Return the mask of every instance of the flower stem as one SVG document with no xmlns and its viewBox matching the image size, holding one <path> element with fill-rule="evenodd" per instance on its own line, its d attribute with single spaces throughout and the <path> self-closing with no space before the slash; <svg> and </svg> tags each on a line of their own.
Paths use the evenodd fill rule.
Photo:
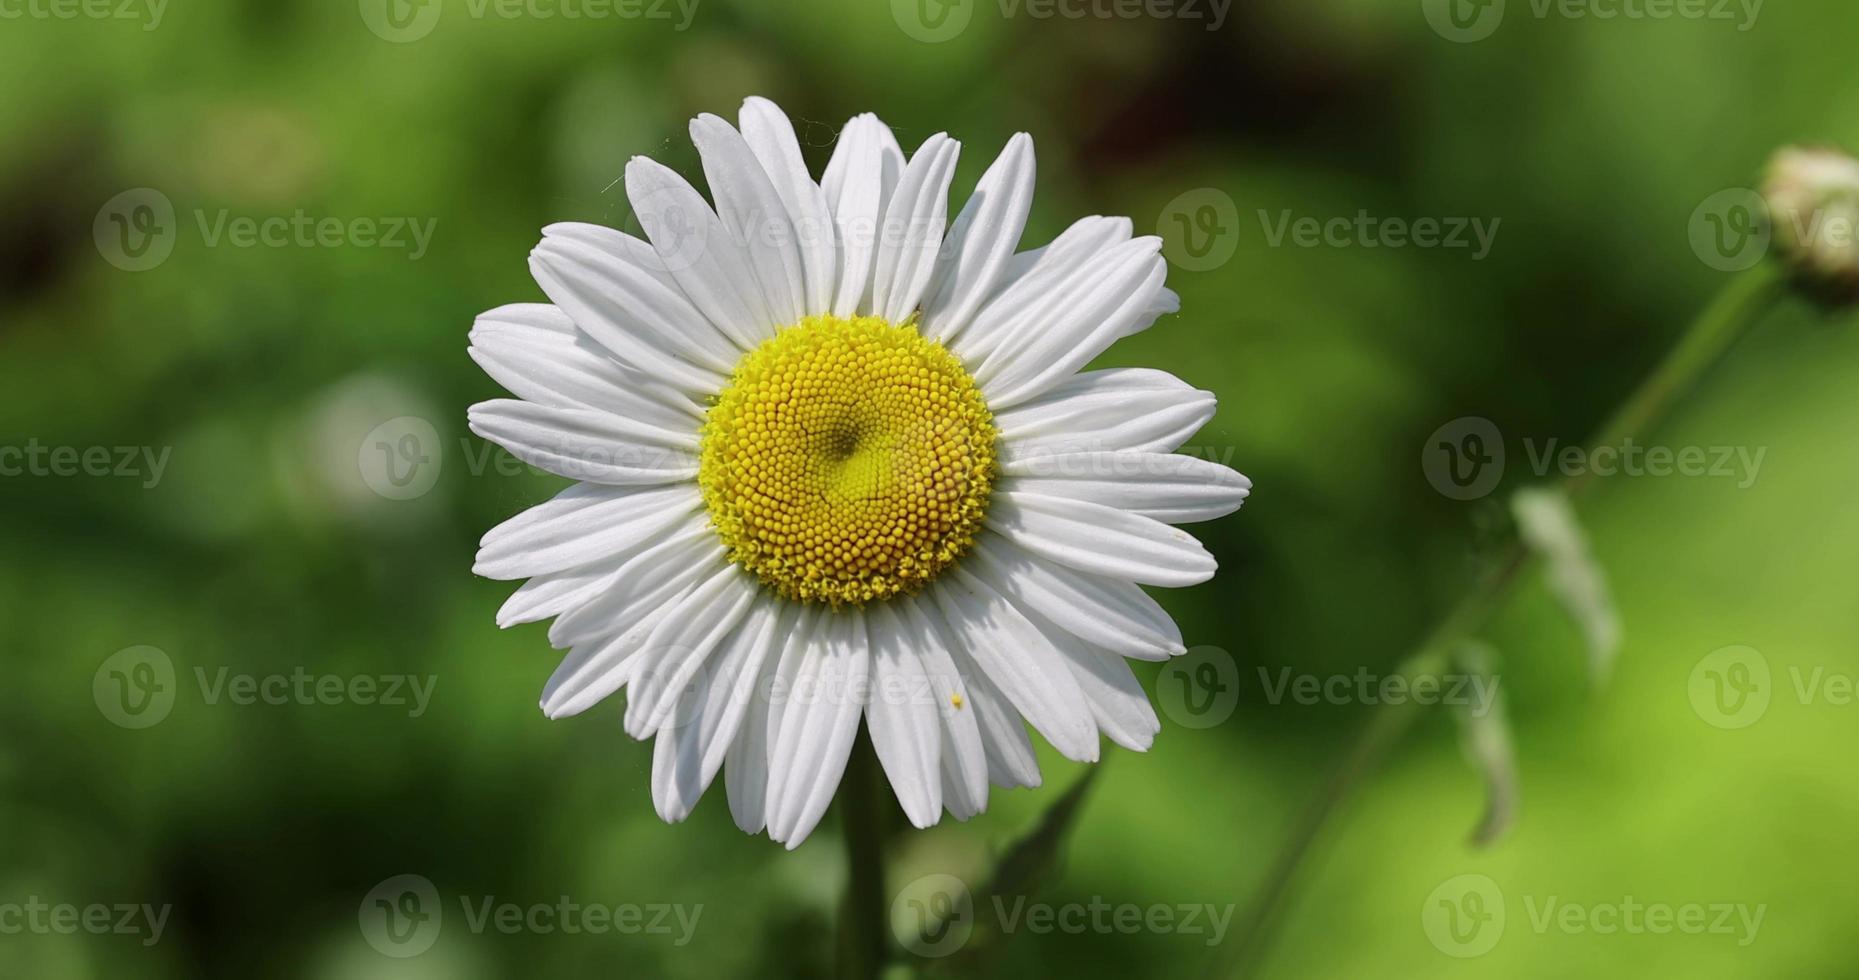
<svg viewBox="0 0 1859 980">
<path fill-rule="evenodd" d="M 887 955 L 888 924 L 883 861 L 884 818 L 888 805 L 875 754 L 865 734 L 861 730 L 848 762 L 841 792 L 842 831 L 846 847 L 848 884 L 839 916 L 837 947 L 837 975 L 844 980 L 872 980 L 881 974 Z"/>
<path fill-rule="evenodd" d="M 1259 965 L 1269 933 L 1303 861 L 1322 832 L 1359 784 L 1420 716 L 1424 708 L 1410 701 L 1391 703 L 1383 701 L 1317 795 L 1306 807 L 1271 864 L 1247 921 L 1209 975 L 1215 977 L 1246 977 Z M 1651 430 L 1700 379 L 1785 293 L 1785 279 L 1766 263 L 1732 280 L 1700 315 L 1669 355 L 1606 422 L 1593 446 L 1618 446 Z M 1498 609 L 1532 558 L 1523 543 L 1513 539 L 1490 570 L 1439 626 L 1393 672 L 1408 680 L 1442 674 L 1450 667 L 1456 650 Z M 1573 498 L 1590 486 L 1591 469 L 1564 481 L 1564 490 Z"/>
</svg>

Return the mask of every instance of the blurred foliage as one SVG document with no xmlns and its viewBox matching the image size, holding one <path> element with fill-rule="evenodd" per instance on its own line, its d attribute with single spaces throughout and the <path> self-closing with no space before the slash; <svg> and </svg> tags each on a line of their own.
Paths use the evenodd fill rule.
<svg viewBox="0 0 1859 980">
<path fill-rule="evenodd" d="M 1237 255 L 1214 270 L 1173 272 L 1184 311 L 1112 350 L 1105 363 L 1160 366 L 1220 395 L 1220 415 L 1192 444 L 1229 459 L 1258 485 L 1242 514 L 1198 529 L 1224 566 L 1215 582 L 1162 596 L 1192 644 L 1230 650 L 1244 683 L 1234 719 L 1204 731 L 1167 722 L 1154 751 L 1109 764 L 1041 901 L 1245 905 L 1289 822 L 1367 708 L 1266 703 L 1257 672 L 1384 670 L 1421 636 L 1469 580 L 1499 498 L 1466 504 L 1433 493 L 1416 459 L 1428 432 L 1459 415 L 1490 417 L 1512 439 L 1580 441 L 1633 386 L 1726 277 L 1692 255 L 1686 221 L 1710 193 L 1746 184 L 1777 142 L 1859 138 L 1858 10 L 1847 0 L 1767 4 L 1747 31 L 1720 21 L 1539 18 L 1520 0 L 1491 39 L 1460 45 L 1435 36 L 1413 1 L 1271 0 L 1233 6 L 1225 21 L 1012 18 L 985 2 L 956 40 L 921 44 L 869 0 L 700 0 L 691 22 L 473 17 L 455 0 L 429 37 L 392 44 L 367 30 L 353 3 L 168 3 L 160 22 L 22 17 L 0 23 L 0 445 L 174 447 L 163 480 L 1 477 L 0 901 L 172 902 L 165 938 L 0 935 L 0 975 L 25 977 L 786 976 L 825 970 L 844 860 L 832 821 L 794 854 L 733 829 L 718 785 L 686 826 L 661 825 L 649 801 L 650 750 L 620 733 L 618 703 L 552 724 L 533 705 L 554 660 L 539 625 L 498 632 L 492 614 L 510 588 L 469 575 L 477 536 L 560 483 L 534 474 L 471 473 L 465 405 L 500 393 L 464 355 L 466 327 L 483 308 L 539 298 L 524 258 L 547 222 L 628 220 L 620 173 L 636 153 L 697 174 L 683 120 L 765 93 L 795 116 L 817 169 L 846 117 L 876 110 L 910 147 L 940 129 L 964 141 L 960 195 L 1016 129 L 1038 140 L 1040 183 L 1029 240 L 1044 241 L 1080 214 L 1128 214 L 1151 232 L 1178 193 L 1216 187 L 1237 202 Z M 1850 975 L 1848 881 L 1859 780 L 1841 750 L 1859 708 L 1795 702 L 1785 669 L 1857 672 L 1859 401 L 1852 396 L 1859 333 L 1794 305 L 1746 342 L 1656 438 L 1666 445 L 1767 447 L 1759 480 L 1622 478 L 1585 501 L 1582 516 L 1626 628 L 1613 683 L 1592 695 L 1581 677 L 1581 636 L 1535 580 L 1492 629 L 1524 791 L 1516 826 L 1489 851 L 1465 846 L 1483 794 L 1441 712 L 1366 787 L 1307 869 L 1262 966 L 1268 976 Z M 457 896 L 704 905 L 697 938 L 473 934 L 453 921 L 425 957 L 390 961 L 364 945 L 356 910 L 372 886 L 409 871 L 432 879 L 457 916 Z M 1210 960 L 1203 936 L 1018 933 L 990 946 L 992 975 L 1183 976 Z M 1516 896 L 1767 904 L 1758 940 L 1533 931 Z M 986 816 L 894 839 L 893 880 L 949 872 L 975 884 L 1077 776 L 1075 767 L 1045 752 L 1046 789 L 998 793 Z M 426 714 L 369 705 L 205 706 L 191 677 L 223 667 L 248 674 L 435 675 Z M 1269 247 L 1258 213 L 1303 215 L 1501 218 L 1494 250 Z M 435 222 L 431 249 L 209 246 L 194 216 L 402 217 Z M 1509 933 L 1485 958 L 1450 960 L 1428 943 L 1417 913 L 1437 883 L 1467 871 L 1491 875 L 1513 894 Z M 416 501 L 389 501 L 362 485 L 353 459 L 367 429 L 397 415 L 431 419 L 447 452 L 438 485 Z M 1761 649 L 1775 670 L 1776 702 L 1758 725 L 1730 732 L 1703 724 L 1685 696 L 1692 665 L 1730 643 Z M 107 723 L 91 696 L 99 663 L 141 643 L 171 656 L 184 694 L 164 723 L 138 732 Z M 132 274 L 104 261 L 92 232 L 102 202 L 134 187 L 159 190 L 180 215 L 179 243 L 160 267 Z"/>
</svg>

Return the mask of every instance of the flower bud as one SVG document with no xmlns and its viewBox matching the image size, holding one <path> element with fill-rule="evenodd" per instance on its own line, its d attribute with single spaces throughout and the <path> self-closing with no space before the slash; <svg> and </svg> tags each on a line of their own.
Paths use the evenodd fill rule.
<svg viewBox="0 0 1859 980">
<path fill-rule="evenodd" d="M 1837 147 L 1796 145 L 1783 147 L 1771 159 L 1762 190 L 1769 210 L 1774 246 L 1792 269 L 1798 285 L 1824 302 L 1838 306 L 1859 304 L 1859 161 Z"/>
</svg>

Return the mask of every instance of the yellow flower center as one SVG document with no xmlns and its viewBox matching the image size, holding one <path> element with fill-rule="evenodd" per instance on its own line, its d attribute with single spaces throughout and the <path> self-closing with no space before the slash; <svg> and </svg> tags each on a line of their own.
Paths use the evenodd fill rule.
<svg viewBox="0 0 1859 980">
<path fill-rule="evenodd" d="M 985 511 L 996 468 L 996 430 L 980 392 L 955 356 L 908 324 L 896 327 L 879 318 L 816 316 L 784 329 L 743 357 L 709 412 L 703 432 L 699 481 L 710 516 L 732 559 L 790 600 L 856 604 L 916 589 L 970 548 Z"/>
</svg>

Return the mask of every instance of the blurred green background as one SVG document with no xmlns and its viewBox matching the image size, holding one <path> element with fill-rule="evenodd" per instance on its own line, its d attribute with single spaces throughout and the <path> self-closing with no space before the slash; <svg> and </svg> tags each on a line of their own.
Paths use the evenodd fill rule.
<svg viewBox="0 0 1859 980">
<path fill-rule="evenodd" d="M 543 224 L 574 219 L 625 226 L 624 161 L 647 153 L 700 180 L 684 121 L 763 93 L 794 115 L 817 173 L 844 119 L 875 110 L 909 148 L 940 129 L 965 142 L 956 201 L 1015 130 L 1034 134 L 1040 172 L 1029 246 L 1085 214 L 1131 214 L 1140 233 L 1176 234 L 1170 203 L 1190 191 L 1235 205 L 1218 233 L 1231 258 L 1170 272 L 1184 311 L 1112 350 L 1105 363 L 1160 366 L 1220 395 L 1219 417 L 1193 441 L 1257 481 L 1242 513 L 1196 530 L 1223 563 L 1214 582 L 1161 596 L 1193 646 L 1220 647 L 1235 665 L 1237 710 L 1207 729 L 1170 719 L 1148 755 L 1111 749 L 1059 867 L 1030 902 L 1232 906 L 1234 937 L 1270 858 L 1372 707 L 1269 703 L 1259 674 L 1383 671 L 1400 659 L 1463 593 L 1501 522 L 1503 493 L 1466 503 L 1435 492 L 1420 466 L 1428 433 L 1463 415 L 1492 419 L 1511 454 L 1505 490 L 1533 483 L 1523 447 L 1588 437 L 1729 277 L 1693 252 L 1688 231 L 1701 201 L 1749 182 L 1779 142 L 1859 138 L 1858 10 L 1847 0 L 1707 8 L 1728 18 L 1579 16 L 1514 0 L 1491 36 L 1465 43 L 1435 32 L 1417 0 L 1274 0 L 1133 16 L 1039 17 L 1037 3 L 707 0 L 602 19 L 517 14 L 463 0 L 405 8 L 292 0 L 140 3 L 68 19 L 18 0 L 0 25 L 0 445 L 171 449 L 161 477 L 0 477 L 0 903 L 171 904 L 163 936 L 0 933 L 4 977 L 810 976 L 828 971 L 844 860 L 834 816 L 796 853 L 735 830 L 717 785 L 685 826 L 660 824 L 649 801 L 650 749 L 620 732 L 620 698 L 573 720 L 546 722 L 534 703 L 555 661 L 540 625 L 497 631 L 492 615 L 511 588 L 469 574 L 481 532 L 554 491 L 559 479 L 475 467 L 464 407 L 502 393 L 464 355 L 471 317 L 503 302 L 541 300 L 524 264 Z M 1767 450 L 1758 478 L 1615 478 L 1581 511 L 1626 629 L 1612 683 L 1590 687 L 1579 632 L 1533 576 L 1488 629 L 1514 728 L 1523 804 L 1511 834 L 1482 851 L 1466 845 L 1484 793 L 1444 712 L 1434 712 L 1366 783 L 1308 860 L 1257 968 L 1263 976 L 1851 976 L 1859 775 L 1847 754 L 1859 707 L 1795 692 L 1791 677 L 1859 673 L 1859 402 L 1855 324 L 1791 302 L 1766 321 L 1648 441 Z M 1019 931 L 962 961 L 985 975 L 1197 976 L 1220 954 L 1205 934 Z M 1045 752 L 1046 788 L 997 793 L 985 816 L 892 840 L 892 886 L 944 872 L 973 885 L 1083 770 Z M 459 898 L 550 904 L 701 904 L 693 938 L 467 930 Z M 194 672 L 266 675 L 433 677 L 427 711 L 372 704 L 209 705 Z M 1468 249 L 1272 244 L 1261 217 L 1388 217 L 1501 221 L 1487 257 Z M 1639 903 L 1764 907 L 1757 935 L 1610 933 L 1533 922 L 1545 903 Z M 434 230 L 427 250 L 313 242 L 243 247 L 209 235 L 218 216 L 260 218 L 410 218 Z M 383 957 L 357 925 L 370 889 L 401 873 L 430 879 L 445 903 L 444 932 L 421 957 Z M 1421 920 L 1434 889 L 1462 874 L 1487 874 L 1507 896 L 1508 926 L 1488 954 L 1462 960 L 1430 942 Z M 1729 644 L 1756 648 L 1773 672 L 1773 701 L 1757 723 L 1731 731 L 1708 724 L 1687 694 L 1694 665 Z M 363 481 L 357 460 L 374 425 L 408 415 L 431 420 L 443 451 L 430 493 L 390 500 Z M 145 644 L 170 659 L 178 691 L 168 716 L 140 730 L 112 723 L 106 659 Z M 131 272 L 105 202 L 145 187 L 175 209 L 171 255 Z"/>
</svg>

